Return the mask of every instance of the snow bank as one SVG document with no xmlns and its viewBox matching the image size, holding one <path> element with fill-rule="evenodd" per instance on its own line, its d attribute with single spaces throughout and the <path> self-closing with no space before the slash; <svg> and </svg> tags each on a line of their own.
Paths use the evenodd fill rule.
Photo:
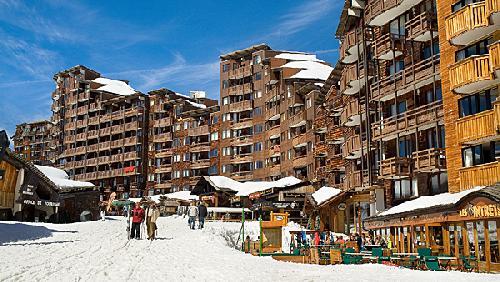
<svg viewBox="0 0 500 282">
<path fill-rule="evenodd" d="M 116 94 L 125 96 L 135 94 L 137 91 L 124 82 L 119 80 L 115 80 L 101 77 L 94 80 L 92 81 L 103 85 L 96 90 L 99 90 L 104 91 Z"/>
<path fill-rule="evenodd" d="M 313 193 L 312 192 L 312 196 L 318 205 L 320 205 L 324 202 L 340 194 L 342 190 L 334 188 L 326 186 L 322 187 L 317 191 Z"/>
<path fill-rule="evenodd" d="M 483 189 L 485 187 L 476 187 L 469 190 L 462 191 L 458 193 L 444 193 L 432 196 L 422 196 L 414 200 L 408 201 L 387 210 L 377 215 L 382 216 L 397 214 L 411 211 L 419 209 L 435 207 L 445 205 L 455 204 L 467 195 L 473 192 Z"/>
<path fill-rule="evenodd" d="M 324 61 L 317 58 L 316 55 L 312 54 L 300 53 L 282 53 L 275 56 L 275 58 L 277 58 L 295 61 L 307 61 L 324 62 Z"/>
<path fill-rule="evenodd" d="M 59 188 L 75 188 L 90 187 L 94 187 L 95 185 L 89 182 L 78 181 L 70 180 L 68 174 L 64 171 L 60 169 L 53 167 L 46 166 L 42 166 L 34 165 L 38 169 L 48 178 Z"/>
<path fill-rule="evenodd" d="M 333 68 L 325 64 L 319 62 L 313 61 L 291 61 L 281 67 L 286 68 L 302 69 L 296 74 L 291 76 L 291 78 L 306 79 L 313 79 L 322 80 L 326 81 L 333 69 Z"/>
<path fill-rule="evenodd" d="M 235 196 L 247 196 L 253 193 L 263 191 L 270 188 L 282 188 L 287 186 L 291 186 L 302 182 L 301 180 L 294 177 L 285 177 L 280 179 L 276 181 L 258 181 L 240 182 L 224 176 L 209 176 L 209 180 L 218 188 L 228 189 L 237 192 Z"/>
</svg>

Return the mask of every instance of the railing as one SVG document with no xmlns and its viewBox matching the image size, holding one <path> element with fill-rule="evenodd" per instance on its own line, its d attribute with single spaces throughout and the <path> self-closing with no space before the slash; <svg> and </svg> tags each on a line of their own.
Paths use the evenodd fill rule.
<svg viewBox="0 0 500 282">
<path fill-rule="evenodd" d="M 89 106 L 89 111 L 93 111 L 100 110 L 100 105 L 95 103 L 91 103 Z"/>
<path fill-rule="evenodd" d="M 75 151 L 76 154 L 84 154 L 86 151 L 86 147 L 82 147 L 84 146 L 80 147 L 77 147 Z"/>
<path fill-rule="evenodd" d="M 395 176 L 409 176 L 411 172 L 411 159 L 402 157 L 395 157 L 387 159 L 380 161 L 380 173 L 381 177 L 386 178 L 391 178 Z"/>
<path fill-rule="evenodd" d="M 356 134 L 346 139 L 344 146 L 343 154 L 344 158 L 351 157 L 355 157 L 356 152 L 361 150 L 361 139 L 360 135 Z"/>
<path fill-rule="evenodd" d="M 264 117 L 266 121 L 275 116 L 278 115 L 278 120 L 280 117 L 280 107 L 281 106 L 277 105 L 270 109 L 266 109 L 265 112 Z"/>
<path fill-rule="evenodd" d="M 425 11 L 407 22 L 406 22 L 405 26 L 407 31 L 407 38 L 411 39 L 415 39 L 423 35 L 428 31 L 433 31 L 437 32 L 437 20 L 435 14 L 428 11 Z M 422 39 L 418 41 L 423 41 Z"/>
<path fill-rule="evenodd" d="M 111 127 L 106 127 L 108 128 L 103 128 L 99 130 L 99 132 L 100 136 L 109 135 L 110 135 L 111 131 Z"/>
<path fill-rule="evenodd" d="M 294 157 L 293 162 L 293 167 L 296 168 L 301 167 L 305 167 L 312 162 L 311 158 L 309 158 L 307 154 L 303 154 L 305 155 L 299 156 Z"/>
<path fill-rule="evenodd" d="M 472 56 L 455 64 L 451 66 L 449 70 L 450 82 L 450 89 L 455 90 L 458 88 L 469 84 L 492 79 L 492 75 L 490 72 L 489 55 L 483 55 L 479 56 Z"/>
<path fill-rule="evenodd" d="M 365 9 L 365 15 L 367 19 L 367 22 L 369 22 L 375 18 L 377 16 L 388 10 L 393 8 L 401 3 L 404 0 L 376 0 L 372 1 L 369 1 L 366 6 Z"/>
<path fill-rule="evenodd" d="M 87 113 L 88 111 L 88 106 L 81 106 L 83 107 L 78 107 L 77 110 L 77 114 L 79 115 L 83 115 Z"/>
<path fill-rule="evenodd" d="M 252 85 L 251 83 L 247 83 L 243 85 L 243 94 L 248 94 L 252 92 L 253 91 L 252 89 Z"/>
<path fill-rule="evenodd" d="M 122 125 L 114 125 L 116 126 L 112 126 L 111 129 L 111 133 L 113 134 L 120 133 L 124 131 L 124 126 Z"/>
<path fill-rule="evenodd" d="M 77 120 L 76 123 L 77 128 L 79 128 L 86 127 L 87 125 L 87 120 Z"/>
<path fill-rule="evenodd" d="M 80 133 L 76 135 L 76 140 L 79 141 L 85 141 L 87 138 L 87 134 L 85 133 Z"/>
<path fill-rule="evenodd" d="M 210 160 L 208 159 L 203 159 L 201 160 L 196 160 L 191 162 L 191 169 L 206 168 L 208 168 L 210 165 Z"/>
<path fill-rule="evenodd" d="M 358 68 L 360 64 L 351 64 L 345 66 L 342 71 L 340 81 L 340 92 L 343 93 L 352 86 L 350 86 L 351 81 L 355 81 L 363 78 L 364 76 L 364 72 L 360 67 L 359 71 Z"/>
<path fill-rule="evenodd" d="M 90 145 L 87 147 L 89 152 L 94 152 L 98 150 L 99 146 L 99 144 L 92 144 L 94 145 Z"/>
<path fill-rule="evenodd" d="M 124 154 L 124 159 L 127 160 L 132 160 L 137 159 L 138 154 L 136 153 L 138 152 L 128 152 Z"/>
<path fill-rule="evenodd" d="M 67 143 L 71 143 L 75 142 L 76 138 L 76 136 L 74 135 L 68 135 L 70 136 L 65 136 L 64 138 L 64 142 Z"/>
<path fill-rule="evenodd" d="M 295 147 L 299 145 L 307 144 L 308 135 L 306 133 L 302 133 L 302 134 L 297 135 L 292 138 L 292 146 Z"/>
<path fill-rule="evenodd" d="M 478 114 L 467 116 L 458 120 L 456 123 L 457 141 L 460 143 L 468 142 L 480 139 L 485 137 L 492 136 L 496 135 L 495 116 L 500 114 L 500 108 L 495 104 L 495 110 L 490 110 L 484 111 Z"/>
<path fill-rule="evenodd" d="M 303 121 L 306 121 L 307 117 L 306 112 L 305 110 L 302 110 L 298 113 L 297 113 L 288 119 L 288 122 L 289 126 L 293 126 L 298 124 Z"/>
<path fill-rule="evenodd" d="M 109 163 L 110 161 L 110 156 L 100 156 L 102 157 L 98 157 L 98 160 L 99 164 Z"/>
<path fill-rule="evenodd" d="M 87 138 L 97 138 L 99 135 L 99 130 L 89 130 L 87 133 Z"/>
<path fill-rule="evenodd" d="M 488 18 L 491 12 L 492 11 L 487 10 L 486 3 L 484 2 L 480 2 L 467 5 L 455 12 L 445 18 L 446 36 L 446 40 L 451 40 L 455 37 L 473 29 L 480 27 L 488 26 L 489 23 Z M 497 0 L 489 0 L 491 1 L 496 4 Z"/>
<path fill-rule="evenodd" d="M 123 154 L 118 154 L 116 155 L 112 155 L 111 158 L 111 162 L 122 162 L 123 160 Z"/>
<path fill-rule="evenodd" d="M 356 45 L 362 41 L 360 29 L 355 28 L 354 29 L 346 33 L 342 39 L 341 45 L 340 48 L 340 54 L 341 60 L 345 58 L 346 56 L 351 55 L 346 52 L 350 49 L 350 48 Z"/>
<path fill-rule="evenodd" d="M 170 117 L 166 117 L 168 118 L 162 118 L 153 122 L 155 128 L 156 127 L 162 127 L 171 126 L 172 122 Z"/>
<path fill-rule="evenodd" d="M 408 130 L 421 125 L 436 121 L 443 117 L 443 107 L 440 100 L 432 103 L 425 105 L 419 107 L 374 123 L 372 125 L 372 130 L 374 138 L 380 137 L 389 134 L 394 134 L 399 131 L 404 130 Z"/>
<path fill-rule="evenodd" d="M 171 141 L 172 139 L 172 133 L 170 132 L 166 133 L 163 133 L 155 135 L 154 136 L 154 142 L 164 142 Z"/>
<path fill-rule="evenodd" d="M 238 112 L 252 109 L 252 100 L 245 100 L 243 101 L 231 103 L 228 105 L 222 107 L 226 107 L 229 112 Z"/>
<path fill-rule="evenodd" d="M 117 140 L 111 141 L 111 146 L 112 148 L 121 147 L 123 146 L 123 141 L 124 140 L 121 139 Z"/>
<path fill-rule="evenodd" d="M 349 120 L 350 122 L 350 117 L 361 114 L 360 113 L 360 109 L 362 114 L 364 108 L 360 108 L 359 102 L 358 99 L 352 99 L 344 106 L 344 110 L 342 111 L 340 121 L 341 119 L 341 123 L 345 125 Z"/>
<path fill-rule="evenodd" d="M 188 134 L 189 136 L 193 136 L 208 135 L 209 133 L 209 126 L 207 125 L 202 125 L 195 128 L 189 128 L 188 130 Z"/>
<path fill-rule="evenodd" d="M 414 152 L 412 154 L 412 160 L 414 164 L 414 169 L 420 172 L 431 172 L 437 170 L 445 169 L 446 167 L 445 149 L 437 148 L 433 148 Z"/>
<path fill-rule="evenodd" d="M 88 124 L 91 125 L 97 125 L 99 122 L 99 117 L 97 116 L 93 117 L 90 117 L 88 120 Z"/>
<path fill-rule="evenodd" d="M 462 168 L 459 171 L 460 185 L 460 189 L 463 190 L 469 189 L 478 186 L 486 186 L 494 184 L 500 181 L 500 162 L 496 161 L 496 162 L 484 164 L 472 167 Z"/>
<path fill-rule="evenodd" d="M 86 161 L 86 165 L 89 166 L 97 166 L 98 161 L 97 158 L 93 158 L 91 159 L 87 159 Z"/>
<path fill-rule="evenodd" d="M 109 150 L 110 148 L 110 141 L 105 141 L 107 142 L 103 142 L 99 143 L 99 149 L 102 150 Z"/>
<path fill-rule="evenodd" d="M 126 131 L 137 130 L 139 127 L 139 122 L 137 121 L 131 121 L 133 122 L 125 123 L 124 126 L 124 130 Z"/>
<path fill-rule="evenodd" d="M 489 46 L 490 69 L 490 70 L 492 73 L 499 69 L 500 69 L 500 41 L 497 41 Z"/>
<path fill-rule="evenodd" d="M 127 146 L 134 145 L 138 142 L 138 138 L 135 136 L 130 136 L 132 137 L 125 138 L 124 141 L 124 145 Z"/>
<path fill-rule="evenodd" d="M 375 53 L 376 57 L 379 57 L 389 52 L 396 51 L 402 51 L 404 47 L 404 35 L 395 34 L 388 32 L 380 36 L 375 38 Z"/>
</svg>

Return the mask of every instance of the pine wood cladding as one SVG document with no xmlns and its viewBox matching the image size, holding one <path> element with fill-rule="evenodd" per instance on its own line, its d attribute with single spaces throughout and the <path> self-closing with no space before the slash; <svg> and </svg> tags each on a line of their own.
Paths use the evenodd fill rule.
<svg viewBox="0 0 500 282">
<path fill-rule="evenodd" d="M 468 84 L 476 83 L 483 80 L 489 80 L 493 79 L 493 75 L 490 71 L 490 64 L 489 55 L 483 55 L 481 56 L 472 56 L 455 64 L 451 66 L 449 70 L 450 80 L 450 89 L 455 90 L 460 87 L 464 86 Z"/>
<path fill-rule="evenodd" d="M 446 39 L 451 40 L 455 37 L 473 29 L 481 27 L 489 26 L 489 18 L 491 14 L 499 11 L 499 7 L 498 0 L 485 0 L 487 1 L 476 3 L 470 4 L 455 12 L 451 14 L 445 18 L 446 34 Z"/>
<path fill-rule="evenodd" d="M 500 104 L 496 103 L 493 110 L 486 111 L 459 119 L 456 124 L 457 130 L 457 138 L 459 143 L 464 143 L 473 141 L 487 137 L 496 135 L 497 131 L 498 125 L 495 121 L 495 116 L 500 116 Z"/>
<path fill-rule="evenodd" d="M 479 186 L 491 185 L 492 183 L 496 183 L 500 181 L 500 162 L 496 162 L 470 167 L 462 168 L 459 170 L 460 184 L 460 190 L 464 190 Z"/>
<path fill-rule="evenodd" d="M 0 170 L 5 170 L 3 177 L 0 181 L 0 207 L 7 208 L 13 208 L 14 204 L 16 182 L 18 173 L 17 169 L 12 165 L 5 161 L 0 161 Z"/>
</svg>

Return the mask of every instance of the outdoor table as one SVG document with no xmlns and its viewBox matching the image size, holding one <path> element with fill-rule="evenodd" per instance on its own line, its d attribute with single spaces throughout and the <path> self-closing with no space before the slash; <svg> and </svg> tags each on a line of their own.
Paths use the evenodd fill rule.
<svg viewBox="0 0 500 282">
<path fill-rule="evenodd" d="M 346 255 L 359 256 L 364 256 L 367 254 L 361 253 L 345 253 Z"/>
<path fill-rule="evenodd" d="M 418 253 L 394 253 L 391 255 L 400 256 L 418 256 Z"/>
</svg>

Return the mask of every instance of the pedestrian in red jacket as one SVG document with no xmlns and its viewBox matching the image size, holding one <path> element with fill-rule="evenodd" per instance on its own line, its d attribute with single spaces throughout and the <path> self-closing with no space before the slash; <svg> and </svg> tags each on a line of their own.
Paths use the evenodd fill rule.
<svg viewBox="0 0 500 282">
<path fill-rule="evenodd" d="M 142 209 L 139 203 L 135 203 L 135 207 L 132 211 L 132 223 L 131 234 L 130 238 L 133 239 L 140 239 L 140 226 L 144 219 L 144 209 Z"/>
</svg>

